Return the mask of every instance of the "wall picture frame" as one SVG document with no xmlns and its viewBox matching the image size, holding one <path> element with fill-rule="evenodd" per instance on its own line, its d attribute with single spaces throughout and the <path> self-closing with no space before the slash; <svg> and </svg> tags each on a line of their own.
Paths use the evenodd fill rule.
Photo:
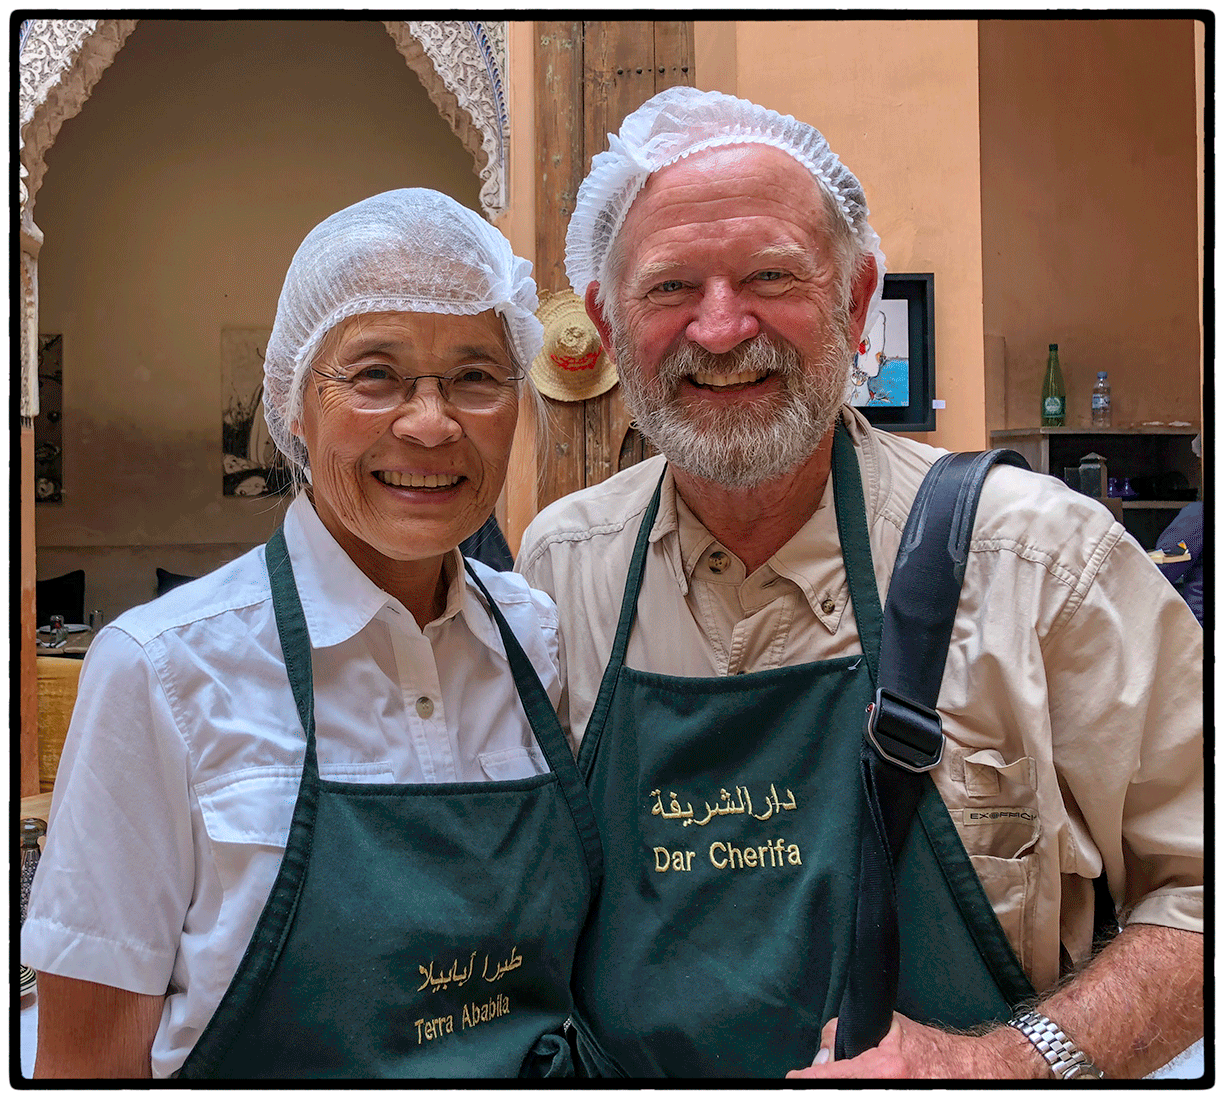
<svg viewBox="0 0 1224 1099">
<path fill-rule="evenodd" d="M 894 432 L 928 432 L 936 429 L 935 390 L 934 273 L 887 273 L 884 278 L 880 314 L 870 320 L 856 349 L 851 376 L 850 402 L 875 426 Z"/>
<path fill-rule="evenodd" d="M 220 369 L 223 401 L 222 414 L 222 491 L 224 496 L 261 497 L 286 494 L 292 485 L 292 476 L 287 463 L 274 444 L 268 431 L 263 412 L 263 362 L 271 329 L 264 328 L 223 327 L 220 334 Z"/>
<path fill-rule="evenodd" d="M 40 504 L 59 504 L 63 502 L 63 334 L 40 333 L 38 337 L 38 389 L 39 411 L 34 420 L 35 454 L 35 503 Z"/>
</svg>

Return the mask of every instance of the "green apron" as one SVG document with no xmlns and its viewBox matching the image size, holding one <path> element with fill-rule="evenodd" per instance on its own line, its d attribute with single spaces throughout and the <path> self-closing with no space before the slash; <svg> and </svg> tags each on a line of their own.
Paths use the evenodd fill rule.
<svg viewBox="0 0 1224 1099">
<path fill-rule="evenodd" d="M 473 572 L 503 638 L 524 710 L 552 771 L 532 778 L 500 782 L 377 785 L 320 780 L 317 766 L 310 645 L 283 535 L 279 529 L 267 545 L 267 562 L 286 667 L 306 737 L 303 772 L 283 862 L 250 944 L 219 1006 L 179 1073 L 180 1077 L 321 1078 L 473 1077 L 573 1075 L 572 1057 L 561 1031 L 571 1012 L 570 976 L 576 938 L 602 874 L 600 847 L 589 800 L 547 695 L 496 605 Z"/>
<path fill-rule="evenodd" d="M 850 966 L 872 963 L 851 957 L 858 881 L 859 823 L 863 810 L 858 761 L 866 706 L 873 697 L 882 615 L 872 565 L 858 464 L 848 435 L 840 424 L 835 435 L 833 469 L 838 528 L 864 655 L 731 676 L 682 678 L 629 669 L 623 665 L 660 490 L 643 519 L 632 561 L 613 652 L 578 759 L 591 791 L 606 855 L 606 881 L 579 943 L 574 982 L 578 1049 L 586 1068 L 603 1075 L 777 1077 L 813 1062 L 823 1024 L 837 1014 Z M 917 1020 L 960 1027 L 1009 1017 L 1012 1005 L 1032 993 L 928 775 L 927 786 L 898 869 L 902 971 L 898 1010 Z"/>
</svg>

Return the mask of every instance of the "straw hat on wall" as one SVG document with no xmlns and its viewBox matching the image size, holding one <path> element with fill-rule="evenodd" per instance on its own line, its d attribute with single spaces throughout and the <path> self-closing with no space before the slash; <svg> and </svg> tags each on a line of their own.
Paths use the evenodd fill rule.
<svg viewBox="0 0 1224 1099">
<path fill-rule="evenodd" d="M 541 303 L 536 313 L 544 328 L 544 348 L 531 364 L 530 373 L 539 391 L 553 400 L 572 402 L 584 400 L 604 394 L 617 383 L 618 378 L 615 366 L 602 348 L 598 331 L 587 315 L 581 300 L 570 289 L 554 293 L 540 292 Z"/>
</svg>

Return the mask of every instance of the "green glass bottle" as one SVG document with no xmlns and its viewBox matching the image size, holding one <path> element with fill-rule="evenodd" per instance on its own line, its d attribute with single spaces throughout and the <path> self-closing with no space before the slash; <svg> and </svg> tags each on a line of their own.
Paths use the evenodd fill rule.
<svg viewBox="0 0 1224 1099">
<path fill-rule="evenodd" d="M 1065 425 L 1066 393 L 1062 373 L 1060 368 L 1057 344 L 1050 344 L 1047 368 L 1042 386 L 1041 427 L 1060 427 Z"/>
</svg>

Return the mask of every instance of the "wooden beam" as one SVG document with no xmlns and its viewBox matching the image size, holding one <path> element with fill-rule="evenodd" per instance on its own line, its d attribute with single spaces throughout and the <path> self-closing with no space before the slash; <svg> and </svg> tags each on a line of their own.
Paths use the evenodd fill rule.
<svg viewBox="0 0 1224 1099">
<path fill-rule="evenodd" d="M 624 117 L 664 87 L 694 83 L 692 21 L 599 20 L 584 23 L 538 22 L 536 39 L 537 135 L 541 166 L 537 178 L 537 282 L 543 290 L 561 289 L 568 285 L 564 272 L 564 237 L 579 186 L 594 156 L 607 147 L 607 134 L 617 132 Z M 650 447 L 633 430 L 619 388 L 584 402 L 548 402 L 550 432 L 537 443 L 540 476 L 539 507 L 569 492 L 599 482 L 652 453 Z"/>
<path fill-rule="evenodd" d="M 585 154 L 584 165 L 588 171 L 593 156 L 607 148 L 607 134 L 617 132 L 624 118 L 655 93 L 655 35 L 652 21 L 592 21 L 585 23 L 584 98 Z M 603 395 L 585 402 L 587 441 L 585 471 L 586 485 L 596 484 L 618 472 L 622 445 L 631 420 L 618 386 Z"/>
<path fill-rule="evenodd" d="M 654 27 L 656 65 L 655 72 L 655 93 L 674 86 L 695 86 L 694 41 L 694 25 L 691 21 L 656 21 Z"/>
<path fill-rule="evenodd" d="M 536 22 L 535 69 L 536 102 L 535 115 L 539 166 L 536 178 L 536 281 L 540 291 L 559 291 L 569 288 L 564 265 L 564 238 L 584 170 L 582 138 L 583 88 L 583 24 L 575 21 L 558 22 L 544 21 Z M 537 502 L 540 507 L 584 485 L 586 433 L 582 402 L 557 402 L 545 398 L 548 411 L 546 424 L 537 425 L 536 452 L 540 470 Z"/>
<path fill-rule="evenodd" d="M 678 84 L 692 84 L 693 22 L 593 21 L 585 24 L 585 161 L 588 171 L 592 157 L 607 148 L 607 134 L 617 132 L 624 118 L 660 90 Z M 631 426 L 631 418 L 618 387 L 585 403 L 587 436 L 585 472 L 587 485 L 596 484 L 654 452 Z"/>
</svg>

